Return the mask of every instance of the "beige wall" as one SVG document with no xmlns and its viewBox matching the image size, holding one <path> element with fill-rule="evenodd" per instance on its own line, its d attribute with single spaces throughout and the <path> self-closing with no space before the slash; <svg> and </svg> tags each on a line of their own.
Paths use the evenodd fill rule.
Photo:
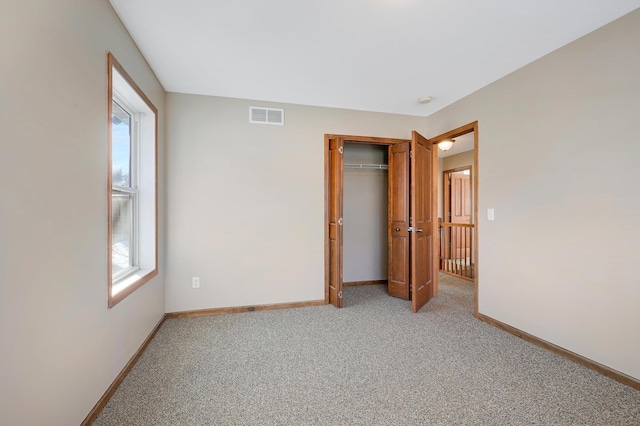
<svg viewBox="0 0 640 426">
<path fill-rule="evenodd" d="M 451 170 L 457 168 L 468 166 L 473 166 L 474 158 L 474 151 L 472 150 L 443 158 L 442 167 L 442 171 Z"/>
<path fill-rule="evenodd" d="M 345 282 L 377 280 L 387 280 L 388 248 L 388 223 L 387 219 L 388 207 L 388 170 L 356 169 L 345 167 L 344 174 L 344 187 L 343 266 L 343 278 Z M 388 164 L 387 155 L 388 147 L 365 144 L 354 144 L 346 143 L 344 149 L 344 164 Z"/>
<path fill-rule="evenodd" d="M 30 0 L 3 0 L 0 17 L 0 183 L 0 425 L 73 425 L 81 422 L 164 314 L 164 274 L 162 260 L 159 275 L 112 309 L 107 309 L 107 219 L 106 208 L 107 133 L 106 52 L 111 50 L 160 111 L 160 123 L 164 121 L 164 92 L 107 1 L 61 0 L 50 2 Z M 160 230 L 164 228 L 163 188 L 161 167 L 160 200 Z M 161 231 L 160 259 L 164 257 Z M 161 154 L 164 139 L 161 125 Z"/>
<path fill-rule="evenodd" d="M 424 118 L 336 109 L 169 93 L 167 97 L 168 125 L 168 218 L 166 312 L 209 308 L 317 300 L 324 299 L 324 134 L 329 133 L 410 138 L 411 130 L 425 131 Z M 248 118 L 249 105 L 281 107 L 285 109 L 285 126 L 250 124 Z M 201 276 L 201 289 L 191 289 L 192 276 Z"/>
<path fill-rule="evenodd" d="M 637 49 L 640 36 L 640 9 L 511 74 L 428 118 L 429 135 L 434 136 L 475 120 L 479 120 L 479 309 L 482 313 L 636 378 L 640 380 L 640 332 L 640 289 L 637 267 L 637 243 L 640 239 L 638 183 L 635 177 L 640 151 L 636 125 L 640 108 L 640 56 Z M 486 221 L 486 208 L 495 208 L 495 222 Z"/>
<path fill-rule="evenodd" d="M 443 218 L 444 203 L 443 192 L 443 179 L 442 175 L 443 167 L 443 158 L 438 158 L 438 174 L 437 178 L 438 186 L 437 192 L 438 191 L 437 197 L 438 207 L 438 217 Z"/>
</svg>

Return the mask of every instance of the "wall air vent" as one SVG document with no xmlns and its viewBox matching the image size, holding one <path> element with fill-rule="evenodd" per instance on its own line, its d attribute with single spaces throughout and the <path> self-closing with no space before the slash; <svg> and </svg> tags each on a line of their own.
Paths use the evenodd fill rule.
<svg viewBox="0 0 640 426">
<path fill-rule="evenodd" d="M 261 107 L 256 107 L 250 106 L 250 123 L 268 124 L 277 125 L 284 125 L 284 109 L 267 108 Z"/>
</svg>

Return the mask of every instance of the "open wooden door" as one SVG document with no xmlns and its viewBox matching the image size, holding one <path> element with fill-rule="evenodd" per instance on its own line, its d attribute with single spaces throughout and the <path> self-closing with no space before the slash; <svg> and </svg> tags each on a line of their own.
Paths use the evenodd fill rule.
<svg viewBox="0 0 640 426">
<path fill-rule="evenodd" d="M 433 297 L 435 282 L 433 260 L 433 230 L 434 226 L 433 197 L 434 193 L 432 171 L 434 153 L 432 143 L 415 131 L 413 131 L 411 145 L 411 183 L 410 187 L 411 213 L 410 227 L 411 231 L 411 289 L 412 311 L 416 312 Z"/>
<path fill-rule="evenodd" d="M 329 243 L 329 302 L 340 309 L 343 305 L 343 226 L 343 162 L 344 142 L 342 138 L 330 138 L 328 142 L 329 146 L 328 164 L 329 172 L 329 207 L 328 211 Z"/>
<path fill-rule="evenodd" d="M 409 184 L 410 142 L 389 146 L 388 168 L 388 295 L 408 300 L 410 295 L 409 288 L 409 207 Z"/>
</svg>

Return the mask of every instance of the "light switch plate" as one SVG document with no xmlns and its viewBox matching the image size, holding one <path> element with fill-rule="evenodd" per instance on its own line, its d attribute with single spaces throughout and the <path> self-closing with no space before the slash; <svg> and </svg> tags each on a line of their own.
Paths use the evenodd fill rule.
<svg viewBox="0 0 640 426">
<path fill-rule="evenodd" d="M 488 208 L 487 211 L 487 217 L 488 221 L 494 221 L 494 209 L 492 208 Z"/>
</svg>

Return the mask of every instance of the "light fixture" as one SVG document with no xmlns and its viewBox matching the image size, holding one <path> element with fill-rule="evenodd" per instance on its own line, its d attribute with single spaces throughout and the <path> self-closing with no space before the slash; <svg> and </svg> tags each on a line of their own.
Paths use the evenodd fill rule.
<svg viewBox="0 0 640 426">
<path fill-rule="evenodd" d="M 426 104 L 432 101 L 432 97 L 430 96 L 426 96 L 424 97 L 420 97 L 418 100 L 419 103 L 422 104 Z"/>
<path fill-rule="evenodd" d="M 451 140 L 444 140 L 438 143 L 438 148 L 443 151 L 447 151 L 453 146 L 455 141 L 454 139 L 449 139 Z"/>
</svg>

